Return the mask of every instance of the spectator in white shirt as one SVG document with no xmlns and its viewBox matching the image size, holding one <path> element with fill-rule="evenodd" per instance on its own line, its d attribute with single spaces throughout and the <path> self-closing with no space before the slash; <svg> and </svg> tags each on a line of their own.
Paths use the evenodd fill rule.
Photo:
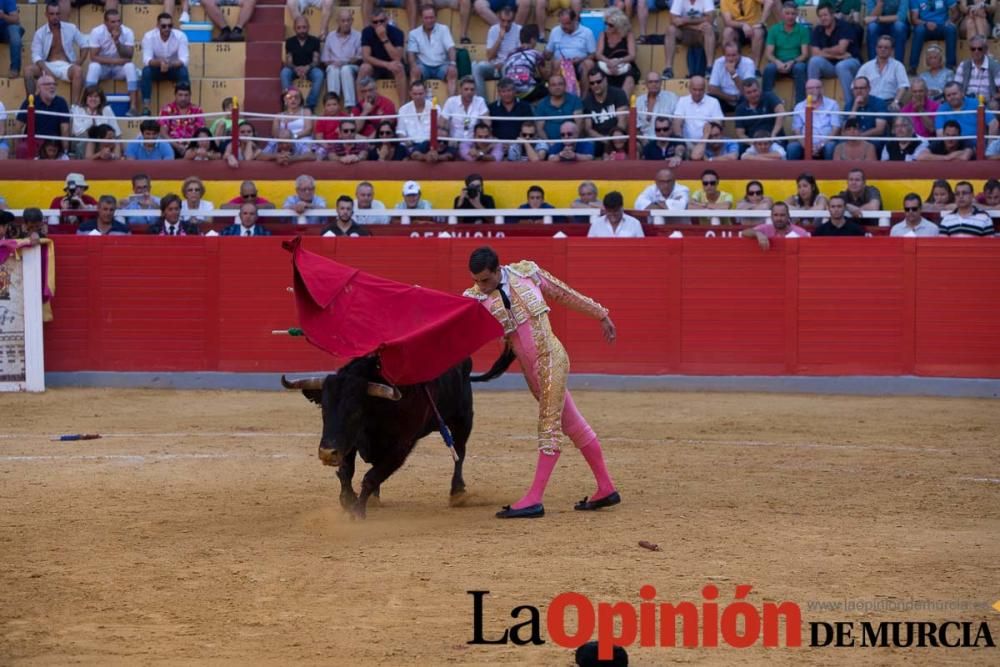
<svg viewBox="0 0 1000 667">
<path fill-rule="evenodd" d="M 354 206 L 354 212 L 359 224 L 389 224 L 391 218 L 387 215 L 374 213 L 376 211 L 385 211 L 386 207 L 382 202 L 374 198 L 374 186 L 369 182 L 363 181 L 356 186 Z M 371 212 L 373 214 L 365 214 Z"/>
<path fill-rule="evenodd" d="M 321 58 L 326 68 L 327 90 L 340 96 L 346 108 L 350 109 L 357 104 L 355 79 L 358 73 L 361 62 L 361 39 L 360 32 L 352 29 L 353 14 L 350 9 L 342 8 L 338 13 L 336 30 L 328 34 L 325 40 Z"/>
<path fill-rule="evenodd" d="M 432 105 L 426 100 L 426 87 L 423 81 L 412 81 L 409 87 L 410 95 L 410 101 L 400 107 L 397 128 L 397 135 L 402 138 L 408 147 L 429 142 L 430 134 L 430 119 Z M 440 107 L 434 105 L 440 114 Z"/>
<path fill-rule="evenodd" d="M 441 113 L 442 123 L 447 125 L 449 132 L 449 137 L 454 140 L 472 140 L 475 126 L 480 121 L 490 124 L 489 110 L 484 99 L 475 94 L 475 81 L 470 75 L 462 78 L 459 89 L 460 94 L 447 98 Z"/>
<path fill-rule="evenodd" d="M 501 68 L 507 57 L 517 49 L 520 44 L 520 34 L 522 26 L 514 21 L 514 11 L 512 6 L 504 5 L 499 10 L 495 18 L 497 22 L 489 28 L 486 39 L 486 60 L 472 63 L 472 73 L 476 83 L 476 93 L 485 99 L 486 95 L 485 81 L 490 80 L 498 80 L 501 76 Z M 477 0 L 476 5 L 484 4 L 488 10 L 489 5 L 486 0 Z"/>
<path fill-rule="evenodd" d="M 90 60 L 85 79 L 86 87 L 97 86 L 101 80 L 125 80 L 131 103 L 130 115 L 140 114 L 138 71 L 132 61 L 136 45 L 133 31 L 122 24 L 121 15 L 117 9 L 109 9 L 104 12 L 104 23 L 92 30 L 89 36 Z"/>
<path fill-rule="evenodd" d="M 407 49 L 410 65 L 410 75 L 413 80 L 434 79 L 446 81 L 448 94 L 455 95 L 457 75 L 455 45 L 449 29 L 436 21 L 437 11 L 431 4 L 421 8 L 421 21 L 422 25 L 410 31 L 407 42 Z"/>
<path fill-rule="evenodd" d="M 755 77 L 755 65 L 753 59 L 741 55 L 738 44 L 733 42 L 725 45 L 723 56 L 716 59 L 712 67 L 709 82 L 709 94 L 719 100 L 720 104 L 726 112 L 732 112 L 742 97 L 742 82 Z"/>
<path fill-rule="evenodd" d="M 82 70 L 80 66 L 84 49 L 88 46 L 86 40 L 74 24 L 61 21 L 59 5 L 55 0 L 49 0 L 45 9 L 46 23 L 37 29 L 32 40 L 31 49 L 31 64 L 24 71 L 24 82 L 27 95 L 34 95 L 36 90 L 36 81 L 45 73 L 51 74 L 54 78 L 71 84 L 71 100 L 79 100 L 83 82 Z"/>
<path fill-rule="evenodd" d="M 706 94 L 706 81 L 703 77 L 695 76 L 689 80 L 689 94 L 680 98 L 676 106 L 673 132 L 675 136 L 682 137 L 692 144 L 708 137 L 708 122 L 712 120 L 723 122 L 723 113 L 718 100 Z M 694 145 L 688 145 L 689 151 Z"/>
<path fill-rule="evenodd" d="M 911 192 L 905 195 L 903 203 L 904 209 L 904 220 L 892 226 L 889 236 L 896 237 L 914 236 L 919 237 L 937 237 L 940 233 L 938 226 L 921 216 L 922 202 L 920 195 Z"/>
<path fill-rule="evenodd" d="M 670 7 L 670 23 L 666 28 L 664 39 L 665 67 L 662 74 L 664 78 L 673 78 L 673 60 L 677 51 L 676 46 L 678 38 L 689 48 L 702 44 L 707 60 L 714 57 L 717 37 L 714 24 L 716 6 L 714 0 L 672 0 Z"/>
<path fill-rule="evenodd" d="M 783 147 L 779 143 L 775 142 L 769 133 L 765 130 L 758 130 L 754 137 L 753 143 L 743 154 L 740 158 L 742 160 L 786 160 L 786 153 Z"/>
<path fill-rule="evenodd" d="M 644 238 L 644 233 L 640 221 L 633 217 L 624 213 L 624 204 L 621 192 L 613 191 L 606 194 L 603 200 L 604 215 L 593 218 L 587 235 L 590 238 Z"/>
<path fill-rule="evenodd" d="M 651 71 L 646 74 L 646 92 L 638 96 L 635 105 L 637 112 L 637 125 L 641 139 L 651 141 L 656 139 L 655 134 L 654 122 L 657 115 L 663 115 L 674 114 L 679 97 L 671 91 L 662 90 L 662 78 L 659 72 Z"/>
<path fill-rule="evenodd" d="M 142 41 L 143 68 L 141 82 L 141 91 L 143 103 L 143 115 L 151 115 L 149 108 L 152 95 L 153 81 L 170 80 L 179 83 L 191 84 L 188 70 L 189 58 L 188 39 L 182 31 L 173 28 L 173 19 L 170 13 L 162 12 L 157 18 L 157 27 L 145 34 Z"/>
<path fill-rule="evenodd" d="M 903 63 L 893 57 L 894 47 L 894 39 L 887 34 L 878 39 L 876 47 L 876 57 L 864 63 L 858 71 L 857 77 L 866 77 L 871 85 L 870 95 L 881 99 L 886 103 L 890 111 L 898 111 L 901 101 L 909 89 L 910 83 Z"/>
<path fill-rule="evenodd" d="M 673 171 L 669 169 L 662 169 L 656 173 L 654 183 L 643 190 L 637 198 L 633 207 L 637 210 L 650 210 L 659 209 L 682 210 L 687 208 L 690 196 L 689 187 L 676 183 Z M 680 221 L 672 218 L 672 223 Z"/>
<path fill-rule="evenodd" d="M 831 160 L 836 147 L 835 137 L 839 135 L 842 122 L 839 105 L 834 100 L 824 96 L 822 80 L 810 78 L 806 83 L 806 93 L 813 98 L 813 141 L 812 150 L 814 159 Z M 792 124 L 794 134 L 804 134 L 806 99 L 795 105 Z M 803 158 L 805 149 L 802 143 L 795 141 L 788 145 L 787 153 L 790 160 L 799 160 Z"/>
</svg>

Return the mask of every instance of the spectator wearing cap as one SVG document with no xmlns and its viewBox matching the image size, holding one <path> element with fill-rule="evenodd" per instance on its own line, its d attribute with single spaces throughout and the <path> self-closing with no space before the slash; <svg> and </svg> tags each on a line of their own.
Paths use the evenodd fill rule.
<svg viewBox="0 0 1000 667">
<path fill-rule="evenodd" d="M 404 183 L 402 190 L 403 200 L 394 205 L 394 210 L 429 210 L 433 208 L 432 204 L 421 197 L 421 186 L 415 181 L 411 180 Z"/>
<path fill-rule="evenodd" d="M 93 235 L 110 236 L 131 235 L 131 230 L 127 224 L 116 218 L 117 202 L 112 195 L 102 195 L 98 201 L 96 219 L 81 223 L 77 231 L 77 235 Z"/>
<path fill-rule="evenodd" d="M 49 205 L 49 209 L 56 209 L 62 212 L 58 215 L 51 215 L 48 222 L 53 225 L 62 223 L 69 224 L 78 224 L 86 219 L 92 219 L 99 203 L 85 192 L 89 187 L 84 176 L 78 173 L 71 173 L 66 176 L 63 196 L 56 196 Z M 87 215 L 82 212 L 92 212 Z"/>
<path fill-rule="evenodd" d="M 238 220 L 222 230 L 221 235 L 226 236 L 256 237 L 265 236 L 270 236 L 271 232 L 258 223 L 258 206 L 252 201 L 243 201 L 239 207 Z"/>
<path fill-rule="evenodd" d="M 360 224 L 389 224 L 390 220 L 390 216 L 374 212 L 387 210 L 384 203 L 375 198 L 374 186 L 369 181 L 362 181 L 356 186 L 354 205 L 355 203 L 355 215 L 358 219 Z"/>
<path fill-rule="evenodd" d="M 587 234 L 588 238 L 643 238 L 644 234 L 642 226 L 638 219 L 624 213 L 624 202 L 622 194 L 616 190 L 606 194 L 603 200 L 604 214 L 593 219 Z"/>
<path fill-rule="evenodd" d="M 179 83 L 191 84 L 188 70 L 189 60 L 189 46 L 187 36 L 181 31 L 173 28 L 173 19 L 171 14 L 164 12 L 157 16 L 157 27 L 147 32 L 142 39 L 142 57 L 143 67 L 140 88 L 143 101 L 143 115 L 151 115 L 149 107 L 152 96 L 153 81 L 170 80 Z"/>
<path fill-rule="evenodd" d="M 239 195 L 221 206 L 222 209 L 238 209 L 244 202 L 252 202 L 256 206 L 258 210 L 265 209 L 272 209 L 276 208 L 274 204 L 265 198 L 259 196 L 258 190 L 254 182 L 250 180 L 241 182 Z"/>
<path fill-rule="evenodd" d="M 188 82 L 178 82 L 174 88 L 175 99 L 163 107 L 160 112 L 161 120 L 161 137 L 175 140 L 171 143 L 177 157 L 183 156 L 190 140 L 200 128 L 205 127 L 205 122 L 202 109 L 191 103 L 191 88 Z"/>
</svg>

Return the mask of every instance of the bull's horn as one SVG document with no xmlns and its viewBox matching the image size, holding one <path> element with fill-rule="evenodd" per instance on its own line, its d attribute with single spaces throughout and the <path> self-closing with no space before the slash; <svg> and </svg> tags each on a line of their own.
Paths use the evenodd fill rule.
<svg viewBox="0 0 1000 667">
<path fill-rule="evenodd" d="M 289 381 L 283 374 L 281 377 L 281 385 L 287 389 L 317 390 L 321 389 L 324 381 L 324 377 L 312 377 Z"/>
<path fill-rule="evenodd" d="M 379 383 L 369 382 L 367 391 L 368 395 L 378 397 L 385 398 L 390 400 L 397 401 L 401 399 L 401 394 L 398 388 Z"/>
</svg>

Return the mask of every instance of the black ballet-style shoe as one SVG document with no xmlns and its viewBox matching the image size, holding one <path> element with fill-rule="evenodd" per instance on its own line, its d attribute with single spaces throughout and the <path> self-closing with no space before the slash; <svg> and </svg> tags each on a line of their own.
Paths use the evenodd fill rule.
<svg viewBox="0 0 1000 667">
<path fill-rule="evenodd" d="M 620 503 L 621 499 L 619 492 L 615 491 L 607 496 L 598 500 L 591 501 L 586 497 L 575 505 L 573 509 L 580 511 L 592 511 L 607 507 L 611 507 Z"/>
<path fill-rule="evenodd" d="M 523 508 L 517 509 L 512 509 L 511 506 L 504 506 L 502 510 L 496 513 L 496 517 L 501 519 L 524 518 L 539 518 L 544 516 L 544 506 L 540 503 Z"/>
</svg>

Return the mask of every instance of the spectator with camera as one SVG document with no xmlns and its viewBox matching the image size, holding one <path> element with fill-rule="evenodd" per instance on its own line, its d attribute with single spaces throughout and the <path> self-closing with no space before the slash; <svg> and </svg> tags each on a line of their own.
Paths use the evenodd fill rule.
<svg viewBox="0 0 1000 667">
<path fill-rule="evenodd" d="M 481 175 L 473 173 L 468 175 L 465 179 L 465 185 L 459 196 L 455 198 L 453 208 L 467 210 L 475 209 L 484 210 L 495 209 L 494 199 L 490 195 L 483 193 L 483 179 Z M 459 223 L 483 223 L 488 220 L 484 217 L 461 217 Z"/>
<path fill-rule="evenodd" d="M 150 210 L 159 208 L 160 199 L 151 194 L 151 179 L 147 174 L 139 173 L 132 176 L 132 184 L 133 194 L 121 200 L 120 205 L 121 210 Z M 142 217 L 137 216 L 128 218 L 131 223 L 152 224 L 158 220 L 155 216 Z"/>
<path fill-rule="evenodd" d="M 64 195 L 55 197 L 50 204 L 48 208 L 60 210 L 60 214 L 50 216 L 48 222 L 53 225 L 62 223 L 69 224 L 78 224 L 86 219 L 93 219 L 94 213 L 84 213 L 96 211 L 98 203 L 94 198 L 85 193 L 89 187 L 84 176 L 78 173 L 69 173 L 65 179 Z"/>
</svg>

